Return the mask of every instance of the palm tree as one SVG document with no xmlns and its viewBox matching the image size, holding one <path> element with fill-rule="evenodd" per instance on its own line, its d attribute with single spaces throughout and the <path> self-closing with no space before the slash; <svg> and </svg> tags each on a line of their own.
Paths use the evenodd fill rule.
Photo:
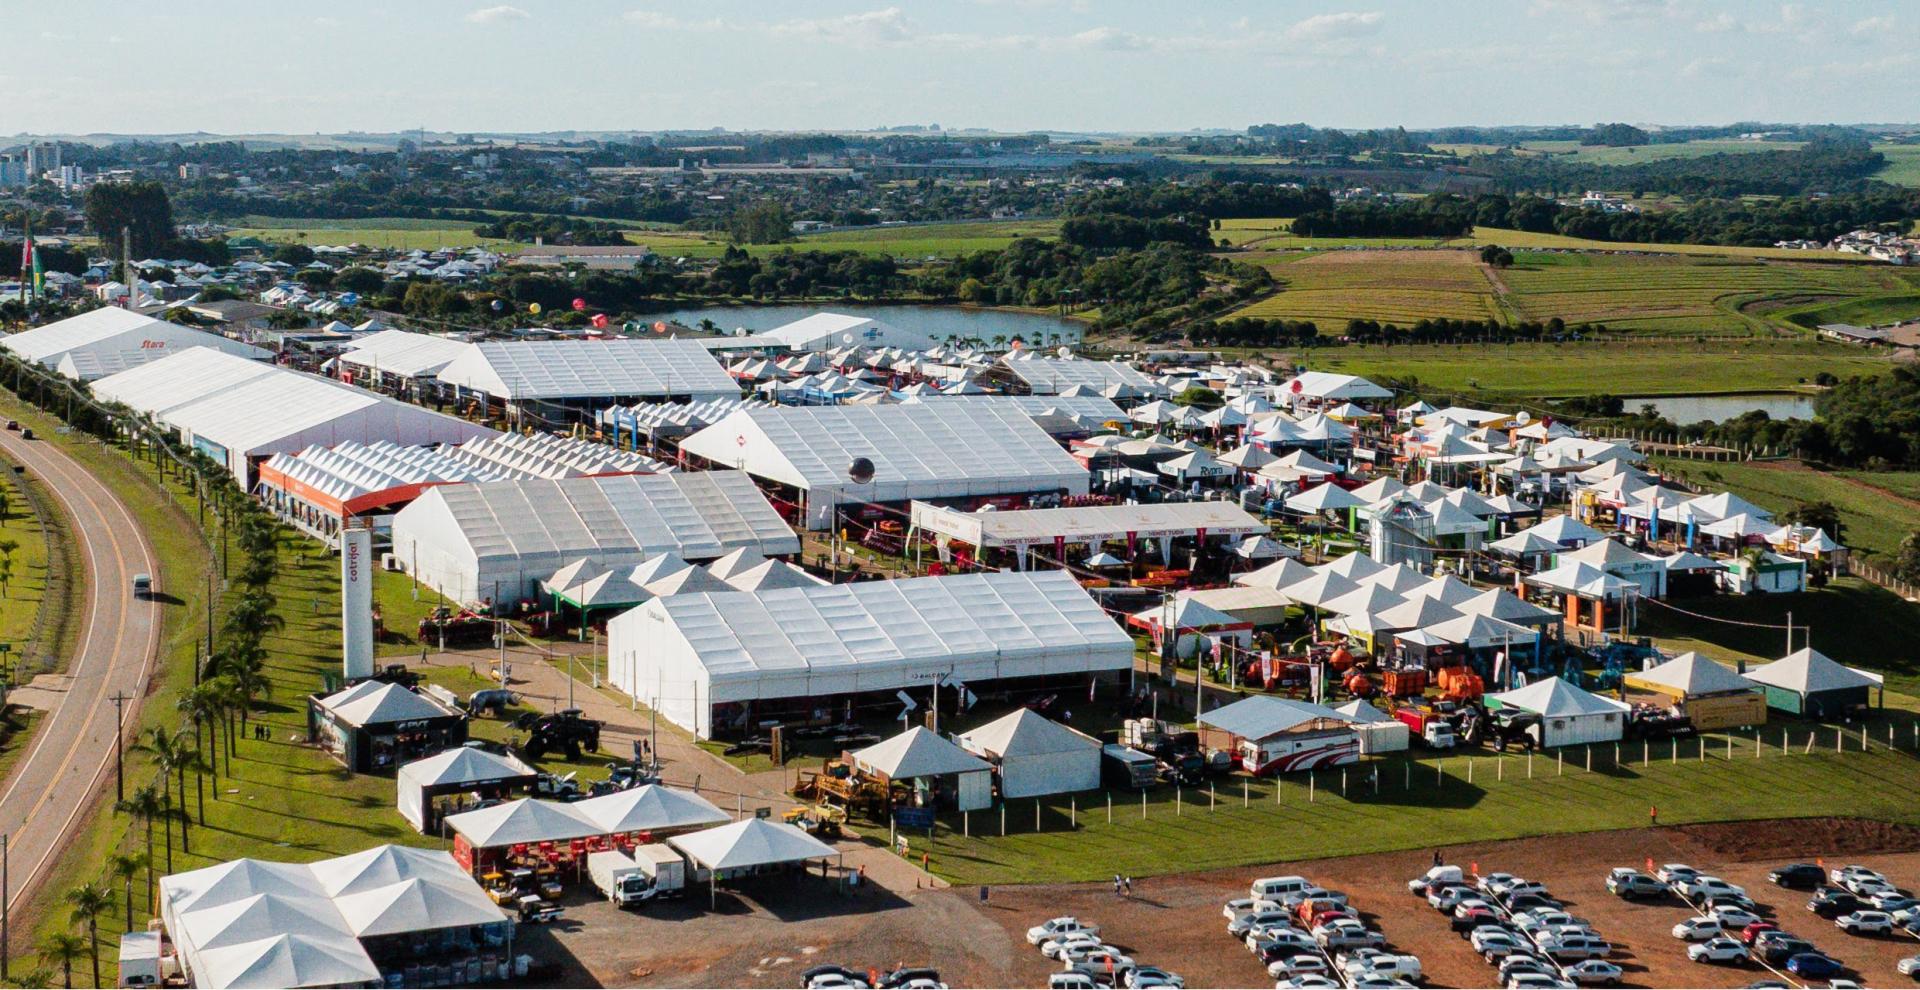
<svg viewBox="0 0 1920 990">
<path fill-rule="evenodd" d="M 87 947 L 83 941 L 70 933 L 62 932 L 54 932 L 42 939 L 39 948 L 39 952 L 44 962 L 61 967 L 64 975 L 64 985 L 68 990 L 72 990 L 73 985 L 72 972 L 73 962 L 87 953 Z"/>
<path fill-rule="evenodd" d="M 278 604 L 277 599 L 270 593 L 263 590 L 249 589 L 243 593 L 230 609 L 224 624 L 225 631 L 235 635 L 247 637 L 256 641 L 268 633 L 279 632 L 285 628 L 285 619 L 276 611 Z"/>
<path fill-rule="evenodd" d="M 193 687 L 178 703 L 176 707 L 192 721 L 195 733 L 194 748 L 206 756 L 206 771 L 213 777 L 214 799 L 218 801 L 219 787 L 218 772 L 219 728 L 226 704 L 221 686 L 209 681 Z M 203 725 L 212 739 L 203 744 L 201 732 Z"/>
<path fill-rule="evenodd" d="M 272 682 L 257 665 L 244 665 L 224 672 L 223 676 L 230 681 L 234 692 L 241 701 L 240 712 L 243 729 L 247 724 L 256 698 L 271 698 L 273 690 Z"/>
<path fill-rule="evenodd" d="M 84 922 L 87 926 L 89 951 L 93 963 L 92 986 L 100 987 L 99 960 L 98 920 L 100 914 L 110 911 L 113 904 L 110 892 L 97 887 L 90 881 L 67 892 L 66 899 L 73 909 L 69 920 L 74 923 Z"/>
<path fill-rule="evenodd" d="M 144 825 L 146 851 L 144 856 L 147 878 L 147 901 L 152 904 L 154 881 L 154 841 L 152 827 L 153 821 L 163 813 L 164 807 L 159 793 L 152 784 L 137 789 L 131 796 L 116 805 L 116 810 L 139 817 Z"/>
<path fill-rule="evenodd" d="M 184 730 L 170 732 L 160 726 L 148 730 L 143 740 L 132 747 L 133 751 L 151 754 L 162 783 L 161 795 L 163 806 L 162 816 L 166 831 L 167 873 L 173 872 L 171 833 L 171 821 L 174 816 L 172 801 L 173 774 L 180 773 L 182 797 L 184 801 L 184 775 L 186 750 Z M 182 820 L 183 847 L 187 844 L 186 823 Z"/>
<path fill-rule="evenodd" d="M 109 858 L 109 873 L 123 884 L 126 912 L 125 923 L 127 931 L 133 931 L 134 917 L 132 889 L 132 882 L 148 864 L 148 857 L 141 854 L 116 854 Z"/>
</svg>

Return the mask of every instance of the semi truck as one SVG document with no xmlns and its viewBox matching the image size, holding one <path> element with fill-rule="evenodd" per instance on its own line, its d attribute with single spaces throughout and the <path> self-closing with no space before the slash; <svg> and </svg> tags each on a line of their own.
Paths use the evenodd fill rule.
<svg viewBox="0 0 1920 990">
<path fill-rule="evenodd" d="M 1428 748 L 1437 750 L 1454 748 L 1457 744 L 1454 727 L 1447 714 L 1432 708 L 1411 706 L 1403 706 L 1394 711 L 1395 718 L 1408 726 L 1415 738 Z"/>
<path fill-rule="evenodd" d="M 638 904 L 656 895 L 649 875 L 633 857 L 623 851 L 593 851 L 587 858 L 588 873 L 594 885 L 612 903 L 623 908 Z"/>
</svg>

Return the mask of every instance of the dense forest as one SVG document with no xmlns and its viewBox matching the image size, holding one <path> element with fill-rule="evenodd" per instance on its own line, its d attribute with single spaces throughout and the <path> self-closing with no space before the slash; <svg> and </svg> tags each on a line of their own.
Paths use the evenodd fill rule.
<svg viewBox="0 0 1920 990">
<path fill-rule="evenodd" d="M 1139 183 L 1087 192 L 1068 201 L 1068 215 L 1112 214 L 1144 218 L 1186 216 L 1216 219 L 1291 217 L 1332 207 L 1331 193 L 1321 188 L 1304 188 L 1290 183 L 1206 180 L 1190 183 Z"/>
<path fill-rule="evenodd" d="M 1726 152 L 1690 158 L 1678 157 L 1625 165 L 1599 165 L 1559 156 L 1515 154 L 1509 151 L 1472 156 L 1467 168 L 1490 176 L 1496 187 L 1512 191 L 1574 192 L 1586 189 L 1626 190 L 1636 193 L 1658 193 L 1700 197 L 1730 197 L 1748 195 L 1788 196 L 1861 190 L 1872 184 L 1872 176 L 1886 166 L 1886 158 L 1862 139 L 1820 139 L 1794 150 Z"/>
</svg>

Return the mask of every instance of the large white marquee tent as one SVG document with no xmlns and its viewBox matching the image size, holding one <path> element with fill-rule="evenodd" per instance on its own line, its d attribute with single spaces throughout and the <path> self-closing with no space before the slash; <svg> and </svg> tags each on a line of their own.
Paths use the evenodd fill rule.
<svg viewBox="0 0 1920 990">
<path fill-rule="evenodd" d="M 392 517 L 393 552 L 404 571 L 456 600 L 468 601 L 500 594 L 508 599 L 536 592 L 540 581 L 583 557 L 599 571 L 632 566 L 665 552 L 690 560 L 713 559 L 745 547 L 767 556 L 799 553 L 799 540 L 747 476 L 736 470 L 538 480 L 534 479 L 433 487 Z"/>
<path fill-rule="evenodd" d="M 193 348 L 91 383 L 95 396 L 123 404 L 179 432 L 186 441 L 228 467 L 247 488 L 252 462 L 277 453 L 296 453 L 311 446 L 388 441 L 403 445 L 458 442 L 496 435 L 489 428 L 335 381 L 206 348 Z"/>
<path fill-rule="evenodd" d="M 480 393 L 508 403 L 530 400 L 557 401 L 667 399 L 698 401 L 740 397 L 739 387 L 707 348 L 694 341 L 620 338 L 616 340 L 491 341 L 474 344 L 439 371 L 437 379 L 460 390 Z"/>
<path fill-rule="evenodd" d="M 609 625 L 608 681 L 698 736 L 713 736 L 715 704 L 809 698 L 826 703 L 833 695 L 929 688 L 935 674 L 968 684 L 1009 678 L 1127 670 L 1132 661 L 1133 641 L 1066 572 L 1049 572 L 957 575 L 767 591 L 679 595 L 656 599 L 614 618 Z"/>
<path fill-rule="evenodd" d="M 876 319 L 839 313 L 820 312 L 766 331 L 762 336 L 793 350 L 832 350 L 847 346 L 858 346 L 872 348 L 899 348 L 916 351 L 924 351 L 934 349 L 940 343 L 926 333 L 903 329 Z"/>
<path fill-rule="evenodd" d="M 834 506 L 848 502 L 883 502 L 1061 491 L 1085 495 L 1089 486 L 1089 473 L 1022 410 L 1002 403 L 937 401 L 917 404 L 772 407 L 739 410 L 682 441 L 681 449 L 721 466 L 739 467 L 755 477 L 799 490 L 804 498 L 806 526 L 817 529 L 831 526 Z M 849 464 L 863 456 L 874 464 L 873 480 L 859 485 L 848 478 Z"/>
<path fill-rule="evenodd" d="M 12 335 L 0 336 L 0 348 L 24 359 L 86 381 L 103 376 L 98 372 L 123 370 L 196 347 L 205 347 L 250 360 L 270 360 L 271 352 L 226 337 L 114 307 L 103 307 Z"/>
</svg>

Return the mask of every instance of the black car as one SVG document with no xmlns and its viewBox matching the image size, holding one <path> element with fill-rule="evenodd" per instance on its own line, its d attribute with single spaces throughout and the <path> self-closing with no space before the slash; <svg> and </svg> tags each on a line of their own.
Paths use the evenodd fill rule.
<svg viewBox="0 0 1920 990">
<path fill-rule="evenodd" d="M 1857 910 L 1870 909 L 1871 905 L 1849 892 L 1839 888 L 1827 887 L 1818 891 L 1814 897 L 1807 902 L 1807 909 L 1823 919 L 1832 919 Z"/>
<path fill-rule="evenodd" d="M 1794 956 L 1817 951 L 1816 947 L 1805 939 L 1791 937 L 1768 940 L 1760 951 L 1760 957 L 1770 965 L 1781 965 Z"/>
<path fill-rule="evenodd" d="M 1813 889 L 1822 885 L 1826 878 L 1826 872 L 1816 864 L 1794 863 L 1776 869 L 1768 873 L 1768 880 L 1778 886 L 1786 888 Z"/>
<path fill-rule="evenodd" d="M 1537 894 L 1523 894 L 1506 901 L 1505 905 L 1509 912 L 1517 913 L 1522 911 L 1545 910 L 1564 910 L 1563 902 L 1548 896 Z"/>
</svg>

